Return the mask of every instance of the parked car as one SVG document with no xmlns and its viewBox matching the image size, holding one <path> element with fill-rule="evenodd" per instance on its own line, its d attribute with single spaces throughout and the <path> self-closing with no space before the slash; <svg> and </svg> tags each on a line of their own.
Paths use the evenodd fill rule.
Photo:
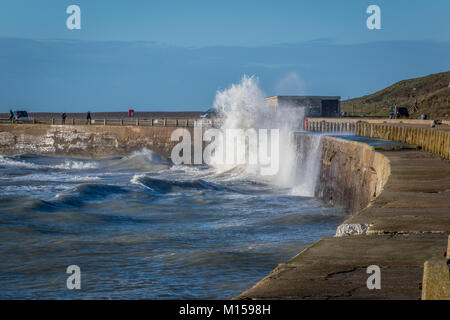
<svg viewBox="0 0 450 320">
<path fill-rule="evenodd" d="M 211 119 L 218 118 L 219 116 L 218 111 L 214 109 L 210 109 L 205 112 L 203 112 L 200 116 L 200 118 L 205 119 Z"/>
<path fill-rule="evenodd" d="M 409 114 L 408 107 L 404 106 L 396 106 L 390 111 L 389 115 L 390 119 L 407 118 L 409 117 Z"/>
<path fill-rule="evenodd" d="M 15 111 L 14 114 L 15 119 L 17 120 L 23 118 L 28 118 L 28 114 L 27 111 Z"/>
<path fill-rule="evenodd" d="M 15 111 L 14 114 L 14 120 L 17 122 L 30 121 L 33 119 L 28 115 L 27 111 Z"/>
<path fill-rule="evenodd" d="M 195 122 L 195 126 L 210 127 L 216 127 L 220 126 L 222 121 L 220 113 L 215 109 L 210 109 L 205 112 L 204 112 L 199 116 L 200 118 L 201 119 Z"/>
</svg>

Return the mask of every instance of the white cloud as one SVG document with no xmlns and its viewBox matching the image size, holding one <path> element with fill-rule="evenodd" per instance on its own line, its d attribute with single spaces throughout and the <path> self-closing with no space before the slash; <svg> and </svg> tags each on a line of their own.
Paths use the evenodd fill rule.
<svg viewBox="0 0 450 320">
<path fill-rule="evenodd" d="M 304 94 L 306 90 L 306 86 L 305 82 L 298 74 L 298 73 L 293 71 L 287 74 L 277 81 L 275 85 L 275 94 L 280 95 L 299 95 Z"/>
</svg>

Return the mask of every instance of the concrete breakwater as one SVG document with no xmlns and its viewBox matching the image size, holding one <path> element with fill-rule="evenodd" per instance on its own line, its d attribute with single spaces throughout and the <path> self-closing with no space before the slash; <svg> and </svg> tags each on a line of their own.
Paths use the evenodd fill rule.
<svg viewBox="0 0 450 320">
<path fill-rule="evenodd" d="M 316 187 L 316 196 L 337 205 L 345 206 L 353 214 L 338 228 L 336 237 L 322 239 L 303 251 L 286 263 L 282 263 L 253 287 L 240 295 L 240 299 L 420 299 L 424 262 L 434 257 L 441 257 L 447 249 L 448 236 L 450 232 L 450 164 L 426 152 L 411 149 L 377 150 L 365 144 L 331 137 L 324 137 L 319 182 Z M 367 286 L 367 268 L 373 265 L 380 267 L 381 289 L 371 290 Z M 299 142 L 308 138 L 306 133 L 297 137 Z"/>
<path fill-rule="evenodd" d="M 59 155 L 75 157 L 104 158 L 124 155 L 143 148 L 147 148 L 165 157 L 169 157 L 172 149 L 178 142 L 170 140 L 174 127 L 117 126 L 61 125 L 3 124 L 0 128 L 0 155 L 16 155 L 30 153 L 45 155 Z M 186 128 L 192 134 L 194 128 Z"/>
<path fill-rule="evenodd" d="M 372 201 L 381 194 L 390 174 L 390 166 L 389 161 L 383 154 L 376 152 L 374 148 L 366 144 L 353 141 L 348 141 L 337 138 L 329 137 L 324 137 L 322 151 L 321 167 L 318 184 L 316 185 L 315 196 L 325 201 L 336 205 L 345 207 L 349 212 L 353 213 L 358 212 L 366 207 Z"/>
<path fill-rule="evenodd" d="M 315 197 L 319 198 L 331 204 L 346 208 L 349 212 L 354 213 L 363 209 L 380 194 L 390 174 L 390 167 L 389 162 L 383 154 L 376 152 L 374 148 L 364 143 L 345 140 L 328 136 L 323 136 L 321 142 L 321 159 L 313 159 L 320 163 L 319 176 L 314 192 Z M 294 137 L 298 147 L 311 145 L 310 140 L 315 136 L 307 133 L 296 133 Z M 309 150 L 302 148 L 302 152 L 309 152 Z"/>
<path fill-rule="evenodd" d="M 416 145 L 426 151 L 434 153 L 445 159 L 450 159 L 450 126 L 444 123 L 436 128 L 430 128 L 431 120 L 362 120 L 344 119 L 308 119 L 306 126 L 306 130 L 314 132 L 352 132 L 359 136 L 395 141 Z"/>
</svg>

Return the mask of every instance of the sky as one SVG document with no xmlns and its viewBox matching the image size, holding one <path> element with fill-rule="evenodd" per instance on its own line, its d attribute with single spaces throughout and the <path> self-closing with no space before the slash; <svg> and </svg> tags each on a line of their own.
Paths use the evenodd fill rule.
<svg viewBox="0 0 450 320">
<path fill-rule="evenodd" d="M 138 110 L 204 110 L 211 106 L 216 92 L 238 81 L 244 74 L 258 76 L 262 90 L 268 95 L 283 94 L 314 95 L 339 95 L 345 99 L 371 93 L 400 80 L 450 70 L 450 0 L 395 0 L 383 1 L 347 0 L 343 1 L 327 0 L 242 0 L 238 1 L 114 0 L 0 0 L 0 110 L 21 106 L 32 111 L 59 111 L 63 108 L 68 111 L 117 111 L 132 107 Z M 66 27 L 67 7 L 75 4 L 81 8 L 81 30 L 70 30 Z M 369 30 L 366 25 L 368 5 L 378 5 L 381 10 L 381 30 Z"/>
</svg>

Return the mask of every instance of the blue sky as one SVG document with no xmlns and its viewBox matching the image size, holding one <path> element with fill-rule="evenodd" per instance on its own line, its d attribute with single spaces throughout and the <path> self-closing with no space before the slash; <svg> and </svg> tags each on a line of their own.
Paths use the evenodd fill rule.
<svg viewBox="0 0 450 320">
<path fill-rule="evenodd" d="M 340 95 L 345 98 L 370 93 L 402 79 L 450 70 L 450 0 L 400 0 L 378 1 L 350 0 L 271 1 L 235 0 L 221 1 L 87 0 L 78 1 L 54 0 L 0 0 L 0 110 L 21 105 L 32 111 L 83 111 L 122 110 L 131 106 L 139 110 L 173 110 L 204 109 L 210 106 L 216 92 L 239 80 L 243 74 L 254 74 L 259 77 L 262 89 L 268 94 L 301 94 Z M 66 7 L 72 4 L 80 5 L 82 14 L 82 30 L 68 30 L 66 26 Z M 366 9 L 371 3 L 381 7 L 382 30 L 367 30 L 366 25 Z"/>
</svg>

